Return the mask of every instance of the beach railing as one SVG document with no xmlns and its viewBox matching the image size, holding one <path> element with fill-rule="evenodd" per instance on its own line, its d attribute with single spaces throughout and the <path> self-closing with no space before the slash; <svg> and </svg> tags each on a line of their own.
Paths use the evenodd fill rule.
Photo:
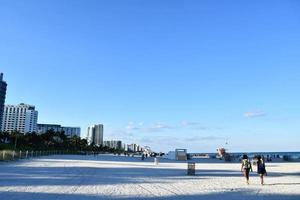
<svg viewBox="0 0 300 200">
<path fill-rule="evenodd" d="M 27 159 L 36 157 L 47 156 L 51 155 L 64 154 L 64 152 L 62 151 L 35 151 L 21 150 L 15 151 L 17 150 L 0 150 L 0 161 L 10 161 L 22 159 Z"/>
<path fill-rule="evenodd" d="M 51 150 L 47 151 L 35 150 L 36 151 L 30 150 L 0 150 L 0 162 L 3 161 L 11 161 L 23 159 L 27 159 L 39 157 L 43 156 L 60 155 L 79 155 L 94 156 L 94 157 L 99 155 L 100 154 L 105 154 L 106 152 L 83 151 L 79 151 L 61 150 Z M 157 158 L 156 163 L 157 166 L 159 164 L 159 160 Z"/>
<path fill-rule="evenodd" d="M 47 150 L 49 151 L 41 150 L 0 150 L 0 162 L 3 161 L 11 161 L 23 159 L 27 159 L 39 157 L 43 156 L 60 155 L 87 155 L 85 156 L 93 155 L 95 156 L 103 152 L 84 151 L 80 151 L 60 150 Z"/>
</svg>

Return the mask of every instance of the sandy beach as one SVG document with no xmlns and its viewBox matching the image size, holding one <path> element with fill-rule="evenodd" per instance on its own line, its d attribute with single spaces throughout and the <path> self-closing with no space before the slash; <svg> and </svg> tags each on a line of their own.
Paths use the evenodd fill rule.
<svg viewBox="0 0 300 200">
<path fill-rule="evenodd" d="M 240 171 L 240 164 L 236 163 L 208 162 L 197 163 L 196 166 L 197 171 L 196 176 L 186 176 L 187 163 L 183 162 L 179 162 L 166 160 L 162 160 L 158 166 L 154 166 L 152 158 L 142 162 L 140 158 L 122 157 L 108 155 L 98 156 L 79 156 L 61 155 L 59 156 L 52 156 L 35 159 L 4 163 L 0 163 L 0 200 L 15 200 L 19 199 L 28 200 L 53 199 L 66 200 L 89 199 L 87 200 L 106 199 L 144 199 L 148 200 L 155 199 L 220 199 L 224 200 L 228 199 L 289 199 L 296 200 L 300 199 L 300 163 L 267 163 L 268 175 L 265 180 L 266 184 L 262 187 L 259 183 L 259 178 L 256 173 L 252 173 L 249 187 L 245 182 Z"/>
</svg>

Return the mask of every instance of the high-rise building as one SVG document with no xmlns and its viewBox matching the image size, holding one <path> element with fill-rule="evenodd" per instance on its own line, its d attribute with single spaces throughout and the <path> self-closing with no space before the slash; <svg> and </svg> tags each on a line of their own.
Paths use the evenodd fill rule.
<svg viewBox="0 0 300 200">
<path fill-rule="evenodd" d="M 80 133 L 81 131 L 80 127 L 67 127 L 56 124 L 37 124 L 37 133 L 40 134 L 46 133 L 47 131 L 52 130 L 55 132 L 64 132 L 67 137 L 71 137 L 75 136 L 80 137 Z"/>
<path fill-rule="evenodd" d="M 65 134 L 67 137 L 71 137 L 75 136 L 80 137 L 80 133 L 81 131 L 80 127 L 68 127 L 62 126 L 62 130 Z"/>
<path fill-rule="evenodd" d="M 141 146 L 137 144 L 128 144 L 126 149 L 125 147 L 125 150 L 132 152 L 139 152 L 144 151 L 144 148 Z"/>
<path fill-rule="evenodd" d="M 95 125 L 88 127 L 87 132 L 87 140 L 89 144 L 96 144 L 94 145 L 99 146 L 103 145 L 103 126 L 102 124 L 99 124 Z"/>
<path fill-rule="evenodd" d="M 22 133 L 30 133 L 35 132 L 37 131 L 37 127 L 38 111 L 35 110 L 35 106 L 30 105 L 22 103 L 18 105 L 5 105 L 4 107 L 4 111 L 2 123 L 2 130 L 7 132 L 18 131 Z"/>
<path fill-rule="evenodd" d="M 55 132 L 61 132 L 61 125 L 55 124 L 37 124 L 37 134 L 43 134 L 50 130 L 54 131 Z"/>
<path fill-rule="evenodd" d="M 4 108 L 6 95 L 7 84 L 3 79 L 3 73 L 0 73 L 0 130 L 2 130 L 2 121 L 4 112 Z"/>
<path fill-rule="evenodd" d="M 122 141 L 116 140 L 112 140 L 110 141 L 105 141 L 103 142 L 103 146 L 108 147 L 114 149 L 121 149 L 123 148 L 122 143 Z"/>
</svg>

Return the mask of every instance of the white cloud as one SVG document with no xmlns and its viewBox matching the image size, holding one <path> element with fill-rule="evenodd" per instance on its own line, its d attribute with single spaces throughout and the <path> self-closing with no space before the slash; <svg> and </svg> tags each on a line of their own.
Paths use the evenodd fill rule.
<svg viewBox="0 0 300 200">
<path fill-rule="evenodd" d="M 183 121 L 179 124 L 182 124 L 180 125 L 186 127 L 189 126 L 195 126 L 200 124 L 197 122 L 187 121 Z"/>
<path fill-rule="evenodd" d="M 216 136 L 196 136 L 192 137 L 189 137 L 184 140 L 188 142 L 192 142 L 207 141 L 213 141 L 220 140 L 224 140 L 227 138 Z"/>
<path fill-rule="evenodd" d="M 125 126 L 125 130 L 128 131 L 132 131 L 149 132 L 156 132 L 165 130 L 173 128 L 171 126 L 161 122 L 154 123 L 149 125 L 145 125 L 144 122 L 135 123 L 133 122 L 127 122 L 129 123 Z"/>
<path fill-rule="evenodd" d="M 140 130 L 142 128 L 143 124 L 139 123 L 137 126 L 134 122 L 130 121 L 131 122 L 128 122 L 127 126 L 125 128 L 126 130 L 131 131 L 136 130 Z"/>
<path fill-rule="evenodd" d="M 160 131 L 161 131 L 169 129 L 171 129 L 171 126 L 168 125 L 161 122 L 156 122 L 158 123 L 153 124 L 148 127 L 147 126 L 144 130 L 147 132 Z"/>
<path fill-rule="evenodd" d="M 213 129 L 212 127 L 208 128 L 210 127 L 202 126 L 201 123 L 192 121 L 181 121 L 180 124 L 181 127 L 186 128 L 192 128 L 194 130 L 204 130 Z"/>
<path fill-rule="evenodd" d="M 262 111 L 255 111 L 253 112 L 248 112 L 244 113 L 244 117 L 249 118 L 261 117 L 266 116 L 266 113 Z"/>
<path fill-rule="evenodd" d="M 121 129 L 117 129 L 115 130 L 110 130 L 105 133 L 104 139 L 107 140 L 128 140 L 128 139 L 132 140 L 134 137 L 134 136 L 133 132 L 126 130 Z"/>
<path fill-rule="evenodd" d="M 194 130 L 218 130 L 221 128 L 208 127 L 201 125 L 201 123 L 193 121 L 188 121 L 187 120 L 179 122 L 179 124 L 172 125 L 161 122 L 151 123 L 146 124 L 143 122 L 136 123 L 131 121 L 130 120 L 126 126 L 125 125 L 125 130 L 130 132 L 135 131 L 147 133 L 155 132 L 159 132 L 168 130 L 172 129 L 173 130 L 179 129 L 177 130 L 188 128 Z"/>
</svg>

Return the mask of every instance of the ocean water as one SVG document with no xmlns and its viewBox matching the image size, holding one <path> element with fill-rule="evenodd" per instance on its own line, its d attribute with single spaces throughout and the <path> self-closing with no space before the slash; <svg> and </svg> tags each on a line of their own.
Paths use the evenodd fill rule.
<svg viewBox="0 0 300 200">
<path fill-rule="evenodd" d="M 233 157 L 238 157 L 244 155 L 242 154 L 246 154 L 251 158 L 252 158 L 256 155 L 260 155 L 265 157 L 266 159 L 268 156 L 272 158 L 278 157 L 283 158 L 283 156 L 288 156 L 293 159 L 299 159 L 300 157 L 300 152 L 233 152 L 235 153 L 228 152 L 229 154 L 235 156 Z M 215 156 L 217 154 L 215 153 L 206 153 L 211 156 Z"/>
<path fill-rule="evenodd" d="M 245 153 L 250 157 L 252 157 L 256 155 L 263 155 L 265 157 L 275 157 L 279 156 L 281 158 L 284 156 L 288 156 L 294 159 L 296 159 L 300 158 L 300 152 L 248 152 L 250 153 Z M 233 153 L 234 156 L 237 153 Z"/>
</svg>

